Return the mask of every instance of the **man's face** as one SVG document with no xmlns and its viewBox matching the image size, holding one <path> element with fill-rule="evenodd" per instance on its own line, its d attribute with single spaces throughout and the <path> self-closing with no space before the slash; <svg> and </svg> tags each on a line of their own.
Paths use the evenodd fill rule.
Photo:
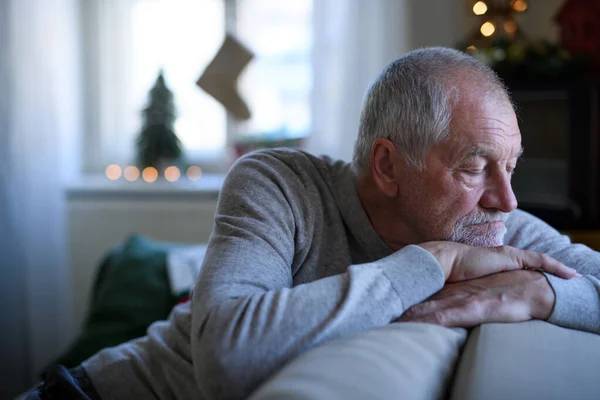
<svg viewBox="0 0 600 400">
<path fill-rule="evenodd" d="M 506 229 L 504 223 L 509 213 L 516 208 L 517 202 L 511 187 L 511 176 L 521 152 L 521 138 L 515 114 L 508 101 L 491 98 L 480 100 L 472 98 L 462 99 L 453 111 L 450 135 L 448 139 L 430 149 L 427 155 L 426 168 L 423 172 L 404 167 L 400 173 L 399 211 L 402 219 L 415 235 L 416 241 L 448 240 L 476 246 L 502 246 Z"/>
</svg>

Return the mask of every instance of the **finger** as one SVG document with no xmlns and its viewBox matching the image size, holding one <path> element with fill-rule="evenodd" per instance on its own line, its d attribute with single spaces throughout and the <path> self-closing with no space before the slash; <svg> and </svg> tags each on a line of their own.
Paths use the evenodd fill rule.
<svg viewBox="0 0 600 400">
<path fill-rule="evenodd" d="M 440 310 L 422 315 L 418 317 L 414 317 L 402 322 L 413 322 L 428 323 L 448 327 L 452 327 L 471 328 L 480 325 L 482 322 L 480 316 L 476 314 L 468 312 L 465 308 L 449 308 Z"/>
<path fill-rule="evenodd" d="M 464 246 L 458 253 L 452 268 L 452 272 L 447 281 L 450 282 L 459 282 L 464 280 L 468 280 L 507 271 L 523 269 L 524 262 L 520 256 L 521 250 L 508 246 L 500 246 L 487 248 Z"/>
<path fill-rule="evenodd" d="M 402 315 L 398 320 L 403 321 L 414 321 L 421 320 L 424 318 L 430 318 L 431 315 L 450 307 L 455 307 L 456 305 L 464 302 L 463 296 L 459 297 L 451 296 L 450 297 L 437 300 L 430 300 L 414 305 L 407 310 Z"/>
<path fill-rule="evenodd" d="M 437 321 L 439 321 L 439 324 L 448 327 L 455 327 L 470 328 L 478 326 L 484 322 L 484 305 L 478 301 L 467 303 L 460 306 L 448 308 L 440 311 L 434 316 Z"/>
<path fill-rule="evenodd" d="M 521 257 L 522 262 L 521 262 L 523 269 L 528 269 L 541 270 L 562 278 L 569 279 L 574 277 L 581 276 L 577 271 L 565 265 L 559 261 L 543 253 L 525 250 L 520 250 L 519 257 Z"/>
<path fill-rule="evenodd" d="M 425 302 L 414 305 L 405 311 L 399 319 L 403 321 L 412 320 L 418 319 L 424 316 L 429 314 L 437 309 L 436 301 L 425 301 Z"/>
</svg>

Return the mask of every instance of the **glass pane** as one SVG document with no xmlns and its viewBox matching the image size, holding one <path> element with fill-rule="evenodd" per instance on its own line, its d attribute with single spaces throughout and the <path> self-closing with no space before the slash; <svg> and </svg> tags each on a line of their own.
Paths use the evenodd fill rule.
<svg viewBox="0 0 600 400">
<path fill-rule="evenodd" d="M 174 94 L 178 115 L 175 125 L 176 132 L 188 153 L 211 153 L 223 151 L 226 140 L 226 116 L 223 107 L 209 95 L 195 85 L 201 73 L 217 51 L 223 40 L 225 25 L 223 0 L 139 0 L 134 3 L 131 13 L 131 26 L 130 57 L 127 70 L 129 88 L 124 88 L 130 97 L 128 105 L 128 119 L 127 124 L 132 132 L 138 132 L 141 126 L 140 111 L 146 104 L 149 90 L 152 86 L 160 69 L 164 70 L 165 80 Z"/>
<path fill-rule="evenodd" d="M 238 0 L 237 9 L 237 37 L 255 53 L 255 57 L 243 72 L 240 81 L 240 92 L 249 105 L 252 116 L 248 122 L 237 124 L 235 134 L 237 138 L 247 136 L 288 137 L 305 136 L 309 134 L 311 122 L 310 109 L 310 97 L 312 86 L 311 53 L 312 45 L 312 0 Z"/>
</svg>

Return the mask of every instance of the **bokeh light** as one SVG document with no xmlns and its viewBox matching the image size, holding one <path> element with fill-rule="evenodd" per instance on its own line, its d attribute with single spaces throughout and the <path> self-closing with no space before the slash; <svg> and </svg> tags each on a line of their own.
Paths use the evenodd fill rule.
<svg viewBox="0 0 600 400">
<path fill-rule="evenodd" d="M 493 23 L 489 21 L 488 21 L 481 25 L 480 31 L 484 36 L 488 37 L 492 35 L 495 31 L 495 27 Z"/>
<path fill-rule="evenodd" d="M 165 177 L 168 181 L 173 182 L 177 181 L 180 177 L 180 172 L 178 168 L 174 166 L 170 166 L 166 168 L 164 173 Z"/>
<path fill-rule="evenodd" d="M 473 45 L 468 46 L 466 49 L 468 52 L 475 52 L 477 49 L 477 47 Z"/>
<path fill-rule="evenodd" d="M 486 13 L 488 9 L 486 4 L 482 1 L 478 1 L 478 2 L 474 4 L 473 9 L 473 13 L 477 15 L 482 15 Z"/>
<path fill-rule="evenodd" d="M 151 183 L 151 182 L 155 182 L 158 178 L 158 172 L 156 168 L 152 167 L 146 167 L 142 172 L 142 177 L 144 181 Z"/>
<path fill-rule="evenodd" d="M 122 173 L 122 171 L 121 167 L 115 164 L 110 164 L 112 165 L 107 166 L 105 172 L 107 178 L 111 180 L 117 180 L 121 177 Z"/>
<path fill-rule="evenodd" d="M 140 174 L 140 172 L 138 168 L 134 166 L 129 166 L 125 168 L 124 172 L 124 176 L 126 180 L 131 182 L 135 181 L 139 178 Z"/>
<path fill-rule="evenodd" d="M 201 175 L 202 175 L 202 171 L 200 167 L 195 165 L 189 167 L 186 172 L 187 178 L 194 181 L 200 179 Z"/>
<path fill-rule="evenodd" d="M 512 34 L 513 34 L 516 32 L 517 28 L 516 23 L 513 21 L 506 21 L 504 24 L 504 29 L 507 33 Z"/>
<path fill-rule="evenodd" d="M 514 10 L 518 12 L 523 12 L 523 11 L 527 10 L 528 6 L 526 1 L 524 0 L 512 0 L 511 5 Z"/>
</svg>

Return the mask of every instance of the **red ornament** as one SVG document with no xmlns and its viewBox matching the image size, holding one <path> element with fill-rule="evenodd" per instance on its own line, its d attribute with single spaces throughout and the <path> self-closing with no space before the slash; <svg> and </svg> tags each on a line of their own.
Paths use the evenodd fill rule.
<svg viewBox="0 0 600 400">
<path fill-rule="evenodd" d="M 560 25 L 560 41 L 564 48 L 573 54 L 585 54 L 590 56 L 592 65 L 596 69 L 600 69 L 600 0 L 567 0 L 556 15 L 554 20 Z"/>
</svg>

